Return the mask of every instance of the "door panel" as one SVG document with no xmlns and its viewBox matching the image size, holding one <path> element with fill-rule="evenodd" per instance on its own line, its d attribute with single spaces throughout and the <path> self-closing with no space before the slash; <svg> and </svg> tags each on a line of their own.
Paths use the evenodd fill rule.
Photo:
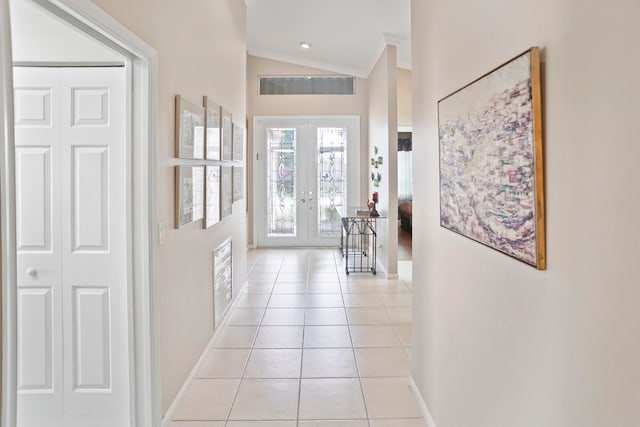
<svg viewBox="0 0 640 427">
<path fill-rule="evenodd" d="M 72 251 L 108 251 L 108 213 L 109 209 L 108 190 L 108 174 L 109 168 L 108 147 L 81 147 L 73 146 L 72 151 L 73 162 L 72 173 L 72 202 L 73 206 Z"/>
<path fill-rule="evenodd" d="M 54 384 L 53 374 L 54 370 L 53 338 L 53 311 L 52 290 L 50 286 L 41 288 L 23 288 L 18 290 L 19 317 L 18 322 L 18 352 L 21 362 L 18 372 L 18 390 L 45 393 L 52 393 Z"/>
<path fill-rule="evenodd" d="M 17 251 L 39 251 L 50 252 L 52 239 L 51 184 L 52 180 L 51 171 L 51 147 L 45 146 L 41 147 L 16 147 L 16 154 L 16 204 L 17 216 L 21 218 L 17 232 Z"/>
<path fill-rule="evenodd" d="M 46 426 L 51 427 L 130 426 L 129 329 L 127 255 L 127 184 L 129 177 L 127 138 L 126 70 L 122 68 L 15 68 L 14 75 L 16 106 L 17 222 L 19 234 L 18 269 L 20 339 L 18 362 L 23 381 L 18 397 L 18 427 Z"/>
</svg>

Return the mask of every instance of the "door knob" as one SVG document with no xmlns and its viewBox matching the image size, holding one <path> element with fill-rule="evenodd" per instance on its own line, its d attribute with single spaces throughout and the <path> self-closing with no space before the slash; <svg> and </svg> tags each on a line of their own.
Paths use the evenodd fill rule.
<svg viewBox="0 0 640 427">
<path fill-rule="evenodd" d="M 37 274 L 37 270 L 35 268 L 31 267 L 28 267 L 26 271 L 27 275 L 32 276 L 30 277 L 35 277 Z"/>
<path fill-rule="evenodd" d="M 305 203 L 305 199 L 300 199 L 301 204 L 302 203 Z"/>
</svg>

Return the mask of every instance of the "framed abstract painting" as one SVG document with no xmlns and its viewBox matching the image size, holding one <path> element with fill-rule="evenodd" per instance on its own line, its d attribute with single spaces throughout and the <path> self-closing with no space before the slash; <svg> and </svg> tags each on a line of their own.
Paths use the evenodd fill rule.
<svg viewBox="0 0 640 427">
<path fill-rule="evenodd" d="M 440 223 L 442 227 L 474 240 L 541 270 L 546 269 L 544 185 L 540 68 L 539 49 L 534 47 L 439 101 L 438 108 L 440 184 Z"/>
</svg>

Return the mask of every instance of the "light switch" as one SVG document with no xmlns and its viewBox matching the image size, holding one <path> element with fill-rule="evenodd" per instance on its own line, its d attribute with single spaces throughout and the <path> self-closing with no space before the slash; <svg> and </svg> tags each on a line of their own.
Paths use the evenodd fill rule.
<svg viewBox="0 0 640 427">
<path fill-rule="evenodd" d="M 163 222 L 158 224 L 158 239 L 159 245 L 163 245 L 165 242 L 165 222 L 164 224 Z"/>
</svg>

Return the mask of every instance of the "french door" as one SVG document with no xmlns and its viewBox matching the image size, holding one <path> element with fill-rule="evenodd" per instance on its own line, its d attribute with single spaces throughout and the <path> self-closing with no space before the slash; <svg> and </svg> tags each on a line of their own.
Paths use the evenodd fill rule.
<svg viewBox="0 0 640 427">
<path fill-rule="evenodd" d="M 258 246 L 337 246 L 340 239 L 341 216 L 345 213 L 348 206 L 357 206 L 359 199 L 359 116 L 333 116 L 329 117 L 287 117 L 277 118 L 259 117 L 254 119 L 254 159 L 256 163 L 254 178 L 254 221 L 255 239 Z"/>
</svg>

